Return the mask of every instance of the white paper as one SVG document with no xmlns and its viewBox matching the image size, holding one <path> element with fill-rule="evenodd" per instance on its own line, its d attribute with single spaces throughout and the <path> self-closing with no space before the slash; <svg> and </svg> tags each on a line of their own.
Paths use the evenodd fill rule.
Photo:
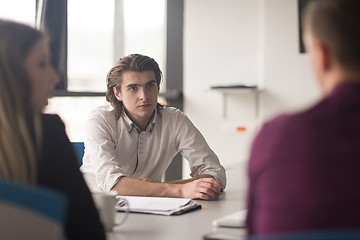
<svg viewBox="0 0 360 240">
<path fill-rule="evenodd" d="M 117 211 L 126 211 L 127 207 L 129 207 L 130 212 L 135 212 L 146 213 L 166 215 L 180 214 L 181 213 L 199 207 L 200 205 L 190 199 L 182 198 L 176 198 L 154 197 L 145 197 L 123 196 L 118 196 L 118 198 L 126 199 L 129 206 L 117 206 Z"/>
</svg>

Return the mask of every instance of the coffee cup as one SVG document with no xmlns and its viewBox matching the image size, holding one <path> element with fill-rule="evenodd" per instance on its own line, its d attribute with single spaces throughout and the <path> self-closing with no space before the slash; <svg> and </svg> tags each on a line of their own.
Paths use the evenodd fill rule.
<svg viewBox="0 0 360 240">
<path fill-rule="evenodd" d="M 121 224 L 120 222 L 115 222 L 116 205 L 118 201 L 117 196 L 116 198 L 117 192 L 115 191 L 111 191 L 109 192 L 93 192 L 92 195 L 94 202 L 99 214 L 100 218 L 101 221 L 105 230 L 106 231 L 110 231 L 112 230 L 114 226 Z"/>
</svg>

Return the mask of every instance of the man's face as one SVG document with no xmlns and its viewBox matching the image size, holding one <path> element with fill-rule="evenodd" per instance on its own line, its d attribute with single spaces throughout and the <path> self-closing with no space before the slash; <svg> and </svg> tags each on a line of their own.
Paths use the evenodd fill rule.
<svg viewBox="0 0 360 240">
<path fill-rule="evenodd" d="M 140 72 L 128 71 L 122 73 L 122 77 L 121 90 L 118 92 L 114 86 L 114 91 L 116 98 L 120 101 L 122 101 L 126 112 L 130 119 L 138 126 L 143 129 L 146 127 L 157 105 L 157 99 L 159 91 L 159 87 L 156 81 L 155 75 L 152 70 Z"/>
</svg>

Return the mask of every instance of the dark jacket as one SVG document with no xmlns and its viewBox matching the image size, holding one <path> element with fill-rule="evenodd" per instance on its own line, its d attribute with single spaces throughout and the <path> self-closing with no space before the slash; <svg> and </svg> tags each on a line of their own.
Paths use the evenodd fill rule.
<svg viewBox="0 0 360 240">
<path fill-rule="evenodd" d="M 65 233 L 68 239 L 105 239 L 104 231 L 99 219 L 99 216 L 94 204 L 91 194 L 86 184 L 80 171 L 74 150 L 65 132 L 65 127 L 60 118 L 56 115 L 42 114 L 43 138 L 43 155 L 38 164 L 38 184 L 50 188 L 57 190 L 65 194 L 68 200 L 68 209 L 65 226 Z"/>
</svg>

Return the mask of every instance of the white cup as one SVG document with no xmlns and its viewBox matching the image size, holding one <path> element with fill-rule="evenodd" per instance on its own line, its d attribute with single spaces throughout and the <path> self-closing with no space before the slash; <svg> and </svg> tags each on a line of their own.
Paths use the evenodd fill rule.
<svg viewBox="0 0 360 240">
<path fill-rule="evenodd" d="M 115 207 L 118 201 L 116 197 L 117 193 L 116 191 L 111 191 L 109 192 L 93 192 L 92 195 L 94 202 L 100 216 L 101 221 L 104 227 L 105 231 L 111 231 L 115 225 L 119 225 L 115 221 L 115 217 L 116 209 Z"/>
</svg>

